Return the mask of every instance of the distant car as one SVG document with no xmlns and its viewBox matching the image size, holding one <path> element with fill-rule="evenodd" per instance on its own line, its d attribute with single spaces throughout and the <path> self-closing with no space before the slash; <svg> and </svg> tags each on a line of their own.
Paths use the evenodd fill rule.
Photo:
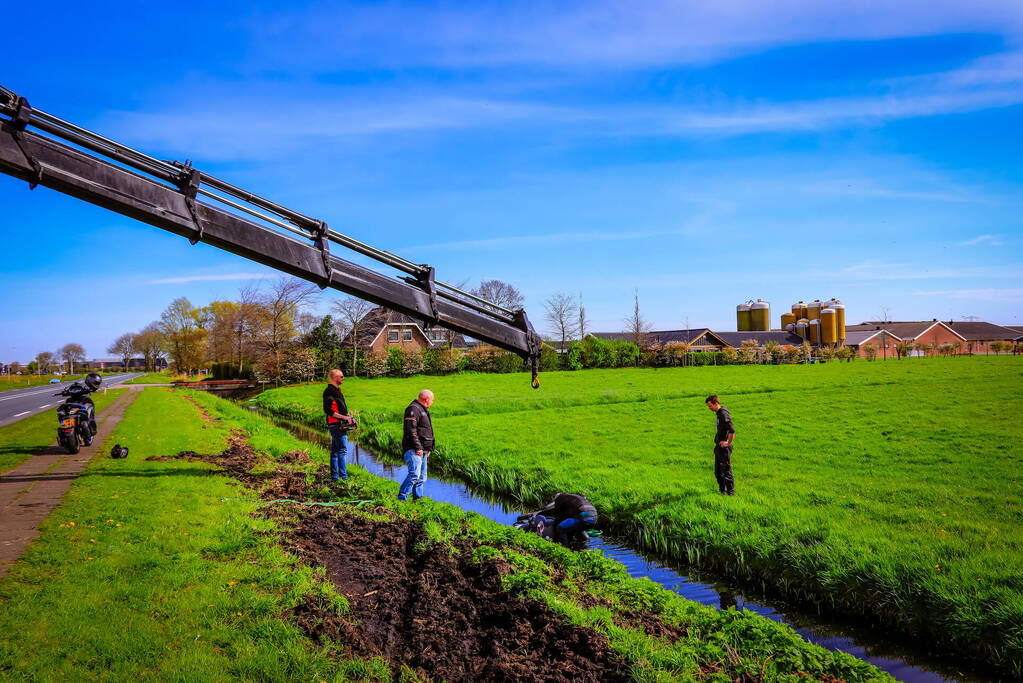
<svg viewBox="0 0 1023 683">
<path fill-rule="evenodd" d="M 48 382 L 51 384 L 59 384 L 60 382 L 61 381 L 57 378 L 53 378 Z"/>
</svg>

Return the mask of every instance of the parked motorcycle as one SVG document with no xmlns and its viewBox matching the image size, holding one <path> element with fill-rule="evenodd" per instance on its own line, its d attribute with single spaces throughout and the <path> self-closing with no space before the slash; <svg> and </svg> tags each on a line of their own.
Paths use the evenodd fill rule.
<svg viewBox="0 0 1023 683">
<path fill-rule="evenodd" d="M 82 446 L 90 446 L 97 431 L 95 406 L 88 394 L 95 392 L 101 387 L 102 379 L 97 373 L 89 373 L 82 382 L 76 381 L 54 396 L 67 397 L 64 403 L 57 407 L 58 425 L 57 435 L 59 444 L 71 454 L 77 454 Z"/>
</svg>

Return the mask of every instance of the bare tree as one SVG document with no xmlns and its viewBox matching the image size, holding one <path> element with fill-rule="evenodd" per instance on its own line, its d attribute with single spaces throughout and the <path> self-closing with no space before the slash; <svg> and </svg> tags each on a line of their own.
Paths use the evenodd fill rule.
<svg viewBox="0 0 1023 683">
<path fill-rule="evenodd" d="M 578 312 L 574 298 L 570 295 L 558 292 L 545 301 L 545 318 L 550 325 L 549 330 L 554 338 L 561 337 L 561 349 L 565 350 L 567 340 L 578 332 Z"/>
<path fill-rule="evenodd" d="M 581 291 L 579 295 L 578 312 L 578 332 L 580 339 L 585 339 L 587 332 L 587 326 L 588 322 L 583 304 L 582 294 Z"/>
<path fill-rule="evenodd" d="M 476 296 L 509 310 L 515 311 L 523 308 L 524 300 L 523 296 L 513 285 L 497 280 L 487 280 L 481 282 L 479 286 L 470 292 Z"/>
<path fill-rule="evenodd" d="M 881 322 L 886 323 L 891 322 L 890 317 L 891 312 L 891 308 L 887 306 L 880 307 L 881 318 Z"/>
<path fill-rule="evenodd" d="M 69 367 L 69 373 L 74 375 L 74 366 L 75 362 L 84 362 L 85 358 L 85 352 L 83 347 L 76 343 L 67 343 L 59 351 L 60 356 L 64 362 L 68 363 Z"/>
<path fill-rule="evenodd" d="M 333 302 L 333 308 L 339 319 L 339 324 L 345 331 L 353 349 L 351 375 L 356 376 L 357 359 L 359 351 L 360 336 L 365 324 L 364 319 L 374 308 L 373 303 L 354 297 L 349 297 Z"/>
<path fill-rule="evenodd" d="M 46 374 L 50 371 L 54 356 L 52 352 L 45 351 L 37 354 L 35 360 L 39 374 Z"/>
<path fill-rule="evenodd" d="M 296 323 L 302 311 L 302 307 L 310 302 L 320 290 L 314 285 L 294 277 L 282 276 L 274 280 L 256 299 L 263 310 L 264 323 L 261 335 L 265 352 L 273 356 L 273 367 L 282 368 L 281 356 L 285 345 L 297 336 Z"/>
<path fill-rule="evenodd" d="M 158 363 L 164 354 L 164 338 L 158 323 L 153 322 L 134 335 L 134 345 L 137 353 L 143 357 L 146 370 L 151 372 L 157 370 Z"/>
<path fill-rule="evenodd" d="M 646 341 L 646 337 L 651 329 L 650 323 L 642 316 L 638 296 L 638 288 L 635 293 L 633 313 L 624 319 L 625 331 L 640 348 L 644 348 Z"/>
<path fill-rule="evenodd" d="M 107 352 L 121 356 L 123 367 L 127 370 L 130 359 L 137 353 L 135 347 L 135 334 L 131 333 L 125 333 L 120 336 L 108 347 Z"/>
</svg>

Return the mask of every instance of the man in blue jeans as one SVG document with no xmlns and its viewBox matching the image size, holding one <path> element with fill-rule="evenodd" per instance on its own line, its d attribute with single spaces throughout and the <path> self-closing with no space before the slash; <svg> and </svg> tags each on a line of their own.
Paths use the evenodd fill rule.
<svg viewBox="0 0 1023 683">
<path fill-rule="evenodd" d="M 410 492 L 414 501 L 423 497 L 423 486 L 427 480 L 428 458 L 434 447 L 434 434 L 429 410 L 435 398 L 432 391 L 423 389 L 419 394 L 416 400 L 412 401 L 404 412 L 402 448 L 405 462 L 408 467 L 408 474 L 399 489 L 398 500 L 407 500 Z"/>
<path fill-rule="evenodd" d="M 348 476 L 346 466 L 347 444 L 347 430 L 354 425 L 354 420 L 350 415 L 343 395 L 339 388 L 344 379 L 343 372 L 339 369 L 334 369 L 329 372 L 328 385 L 323 393 L 323 409 L 331 439 L 330 457 L 331 477 L 332 481 L 347 480 Z"/>
</svg>

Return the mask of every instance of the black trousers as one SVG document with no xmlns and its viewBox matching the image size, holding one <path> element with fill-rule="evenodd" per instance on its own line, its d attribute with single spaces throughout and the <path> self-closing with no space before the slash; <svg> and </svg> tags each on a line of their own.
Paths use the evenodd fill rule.
<svg viewBox="0 0 1023 683">
<path fill-rule="evenodd" d="M 731 465 L 731 455 L 733 447 L 722 448 L 721 446 L 715 446 L 714 450 L 715 460 L 715 476 L 717 480 L 720 492 L 731 495 L 734 494 L 734 482 Z"/>
</svg>

